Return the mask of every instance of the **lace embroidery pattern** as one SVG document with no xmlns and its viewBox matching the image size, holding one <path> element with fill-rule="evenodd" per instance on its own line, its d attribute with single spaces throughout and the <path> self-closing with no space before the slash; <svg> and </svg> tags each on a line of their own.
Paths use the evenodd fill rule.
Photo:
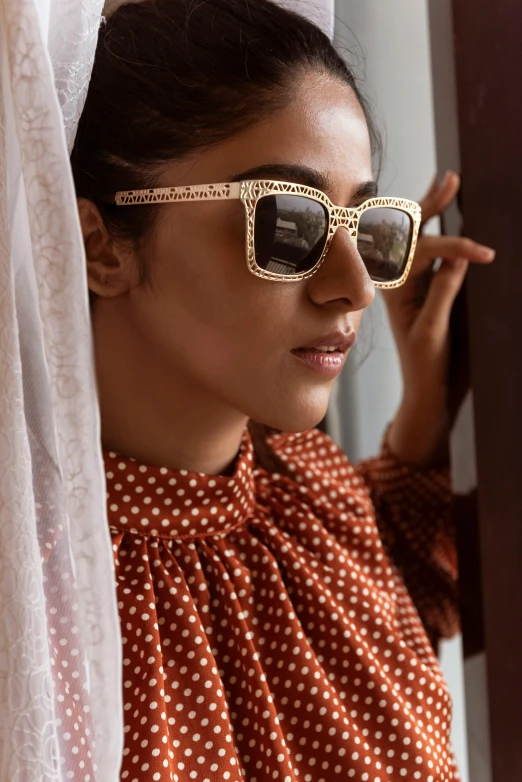
<svg viewBox="0 0 522 782">
<path fill-rule="evenodd" d="M 68 138 L 71 142 L 89 75 L 101 3 L 37 0 L 0 0 L 0 125 L 0 542 L 0 782 L 24 780 L 114 782 L 118 779 L 122 753 L 121 650 L 110 543 L 104 505 L 104 483 L 99 440 L 99 420 L 91 360 L 91 343 L 83 249 L 61 116 L 46 39 L 49 27 L 49 48 L 60 53 L 57 79 L 66 117 Z"/>
</svg>

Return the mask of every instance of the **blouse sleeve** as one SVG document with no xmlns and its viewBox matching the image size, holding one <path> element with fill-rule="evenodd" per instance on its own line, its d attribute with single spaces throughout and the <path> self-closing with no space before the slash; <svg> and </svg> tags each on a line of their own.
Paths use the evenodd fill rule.
<svg viewBox="0 0 522 782">
<path fill-rule="evenodd" d="M 449 465 L 423 468 L 412 467 L 399 461 L 390 450 L 385 434 L 380 455 L 358 463 L 355 468 L 368 487 L 375 507 L 377 523 L 387 553 L 401 574 L 435 649 L 440 638 L 450 638 L 458 632 L 460 623 L 458 606 L 456 545 L 452 514 L 452 494 Z"/>
</svg>

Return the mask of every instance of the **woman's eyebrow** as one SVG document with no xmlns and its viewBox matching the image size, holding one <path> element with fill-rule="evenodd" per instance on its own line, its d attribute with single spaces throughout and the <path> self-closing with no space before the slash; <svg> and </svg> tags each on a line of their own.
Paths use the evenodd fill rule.
<svg viewBox="0 0 522 782">
<path fill-rule="evenodd" d="M 355 200 L 371 198 L 377 196 L 378 192 L 378 187 L 376 181 L 368 181 L 363 183 L 358 186 L 353 194 L 352 199 Z"/>
<path fill-rule="evenodd" d="M 330 179 L 319 171 L 305 166 L 293 164 L 266 164 L 240 173 L 233 177 L 230 181 L 238 181 L 254 179 L 273 179 L 300 184 L 319 190 L 327 195 L 331 195 L 334 189 Z M 373 181 L 367 181 L 357 186 L 352 196 L 352 200 L 357 200 L 375 197 L 378 191 L 377 183 Z"/>
<path fill-rule="evenodd" d="M 326 194 L 332 193 L 333 187 L 328 177 L 316 170 L 305 166 L 293 164 L 266 164 L 245 171 L 233 177 L 230 181 L 238 181 L 254 179 L 275 179 L 304 185 L 321 191 Z"/>
</svg>

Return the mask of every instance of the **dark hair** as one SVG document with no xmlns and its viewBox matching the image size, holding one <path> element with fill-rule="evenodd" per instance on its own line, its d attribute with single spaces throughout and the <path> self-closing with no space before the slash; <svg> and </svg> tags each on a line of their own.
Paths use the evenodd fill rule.
<svg viewBox="0 0 522 782">
<path fill-rule="evenodd" d="M 134 243 L 143 285 L 149 282 L 148 266 L 142 250 L 153 229 L 159 210 L 140 205 L 128 210 L 103 204 L 103 197 L 119 190 L 154 187 L 163 164 L 224 140 L 286 104 L 292 85 L 310 69 L 328 74 L 350 86 L 364 110 L 374 149 L 380 147 L 378 134 L 352 71 L 334 48 L 327 36 L 308 20 L 267 0 L 143 0 L 122 5 L 100 27 L 92 75 L 71 158 L 77 196 L 88 198 L 98 205 L 111 233 Z"/>
</svg>

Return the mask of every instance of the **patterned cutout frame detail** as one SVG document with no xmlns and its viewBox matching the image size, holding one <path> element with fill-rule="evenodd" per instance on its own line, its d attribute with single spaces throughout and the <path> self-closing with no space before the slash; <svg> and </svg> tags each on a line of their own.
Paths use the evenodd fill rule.
<svg viewBox="0 0 522 782">
<path fill-rule="evenodd" d="M 390 207 L 404 212 L 411 217 L 413 226 L 411 245 L 408 258 L 402 276 L 395 282 L 373 282 L 376 288 L 389 289 L 401 286 L 407 278 L 413 261 L 421 220 L 421 208 L 416 202 L 392 197 L 377 197 L 366 200 L 361 206 L 354 208 L 336 207 L 325 194 L 318 190 L 299 184 L 270 180 L 248 180 L 236 183 L 227 183 L 158 188 L 116 192 L 113 202 L 119 206 L 164 203 L 180 201 L 198 201 L 232 199 L 240 199 L 244 206 L 247 220 L 246 243 L 247 262 L 249 270 L 258 277 L 271 280 L 295 282 L 307 279 L 315 273 L 324 261 L 337 228 L 343 227 L 347 230 L 355 243 L 360 215 L 369 209 L 381 207 Z M 262 196 L 283 193 L 305 196 L 324 205 L 329 213 L 329 227 L 327 239 L 322 255 L 313 269 L 305 273 L 289 276 L 266 271 L 260 268 L 255 261 L 254 238 L 254 223 L 256 203 Z"/>
</svg>

